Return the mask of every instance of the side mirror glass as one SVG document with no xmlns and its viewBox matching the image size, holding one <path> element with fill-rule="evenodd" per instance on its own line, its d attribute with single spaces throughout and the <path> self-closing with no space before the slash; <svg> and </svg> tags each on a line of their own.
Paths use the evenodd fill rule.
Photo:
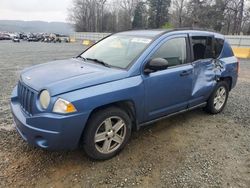
<svg viewBox="0 0 250 188">
<path fill-rule="evenodd" d="M 155 58 L 151 60 L 146 64 L 144 71 L 144 72 L 148 74 L 154 72 L 167 69 L 168 67 L 168 61 L 166 59 L 160 58 Z"/>
</svg>

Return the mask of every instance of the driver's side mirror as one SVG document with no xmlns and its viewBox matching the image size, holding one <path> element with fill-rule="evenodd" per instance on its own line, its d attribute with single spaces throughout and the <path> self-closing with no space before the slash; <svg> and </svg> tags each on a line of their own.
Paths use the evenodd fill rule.
<svg viewBox="0 0 250 188">
<path fill-rule="evenodd" d="M 168 67 L 168 61 L 166 59 L 160 58 L 155 58 L 151 60 L 146 64 L 144 71 L 147 74 L 158 71 L 167 69 Z"/>
</svg>

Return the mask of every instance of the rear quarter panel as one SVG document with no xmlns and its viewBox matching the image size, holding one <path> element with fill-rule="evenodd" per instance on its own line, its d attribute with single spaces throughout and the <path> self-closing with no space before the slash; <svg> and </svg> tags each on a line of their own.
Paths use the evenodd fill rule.
<svg viewBox="0 0 250 188">
<path fill-rule="evenodd" d="M 232 56 L 233 57 L 222 58 L 219 60 L 223 62 L 225 68 L 224 69 L 221 73 L 220 77 L 224 78 L 226 77 L 230 77 L 232 79 L 231 88 L 231 89 L 235 87 L 236 83 L 237 83 L 238 75 L 237 71 L 238 67 L 237 63 L 238 61 L 236 57 Z"/>
<path fill-rule="evenodd" d="M 231 47 L 227 40 L 225 40 L 223 48 L 219 58 L 222 63 L 224 67 L 224 70 L 222 71 L 220 76 L 223 77 L 230 77 L 232 80 L 231 89 L 234 88 L 237 82 L 238 76 L 238 59 L 235 57 Z"/>
</svg>

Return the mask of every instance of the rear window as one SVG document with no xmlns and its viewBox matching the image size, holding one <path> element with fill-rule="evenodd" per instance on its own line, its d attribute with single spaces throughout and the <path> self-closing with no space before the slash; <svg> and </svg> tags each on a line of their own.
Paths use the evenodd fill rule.
<svg viewBox="0 0 250 188">
<path fill-rule="evenodd" d="M 214 47 L 215 58 L 218 58 L 220 55 L 222 51 L 224 44 L 224 40 L 223 39 L 215 38 Z"/>
<path fill-rule="evenodd" d="M 234 54 L 231 47 L 227 41 L 224 41 L 224 44 L 221 55 L 221 58 L 231 57 L 235 55 Z"/>
<path fill-rule="evenodd" d="M 213 38 L 208 36 L 193 36 L 192 39 L 192 46 L 193 50 L 194 58 L 195 61 L 201 59 L 213 58 L 213 47 L 212 42 Z"/>
</svg>

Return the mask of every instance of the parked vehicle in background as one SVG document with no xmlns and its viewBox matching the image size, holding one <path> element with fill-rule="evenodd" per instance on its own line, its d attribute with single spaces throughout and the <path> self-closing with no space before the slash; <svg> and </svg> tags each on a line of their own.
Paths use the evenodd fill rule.
<svg viewBox="0 0 250 188">
<path fill-rule="evenodd" d="M 48 36 L 44 36 L 44 38 L 40 41 L 45 42 L 47 42 L 48 43 L 52 41 L 52 39 Z"/>
<path fill-rule="evenodd" d="M 48 43 L 54 42 L 52 43 L 58 43 L 56 42 L 61 43 L 62 41 L 61 36 L 58 34 L 52 34 L 48 35 L 44 35 L 42 40 L 40 41 Z"/>
<path fill-rule="evenodd" d="M 0 40 L 11 40 L 14 42 L 20 42 L 20 40 L 26 41 L 31 42 L 40 42 L 38 41 L 49 43 L 53 42 L 54 43 L 69 42 L 69 36 L 57 34 L 51 33 L 52 34 L 42 33 L 27 33 L 29 34 L 21 33 L 1 33 L 0 31 Z M 19 40 L 17 40 L 18 38 Z"/>
<path fill-rule="evenodd" d="M 36 42 L 40 41 L 40 39 L 34 36 L 31 36 L 27 38 L 27 41 L 30 42 Z"/>
<path fill-rule="evenodd" d="M 19 33 L 19 38 L 23 40 L 27 39 L 27 35 L 23 33 Z"/>
<path fill-rule="evenodd" d="M 65 38 L 62 40 L 66 43 L 69 43 L 69 41 L 70 43 L 69 38 Z"/>
<path fill-rule="evenodd" d="M 223 35 L 217 33 L 194 30 L 144 30 L 140 31 L 131 31 L 114 34 L 100 41 L 75 58 L 53 62 L 28 68 L 22 72 L 18 85 L 14 88 L 11 99 L 11 107 L 17 131 L 29 144 L 46 149 L 73 149 L 79 146 L 83 147 L 88 156 L 95 159 L 108 159 L 114 156 L 124 148 L 128 141 L 132 131 L 163 118 L 197 108 L 201 107 L 211 114 L 220 113 L 225 107 L 229 93 L 235 86 L 237 81 L 239 64 Z"/>
<path fill-rule="evenodd" d="M 12 41 L 14 42 L 18 42 L 19 44 L 20 40 L 19 38 L 15 36 L 16 37 L 13 37 Z"/>
<path fill-rule="evenodd" d="M 53 39 L 53 42 L 55 43 L 59 42 L 57 43 L 61 43 L 62 42 L 60 38 L 58 37 L 57 37 Z"/>
<path fill-rule="evenodd" d="M 11 38 L 9 34 L 2 33 L 4 34 L 0 34 L 0 40 L 11 40 Z"/>
</svg>

